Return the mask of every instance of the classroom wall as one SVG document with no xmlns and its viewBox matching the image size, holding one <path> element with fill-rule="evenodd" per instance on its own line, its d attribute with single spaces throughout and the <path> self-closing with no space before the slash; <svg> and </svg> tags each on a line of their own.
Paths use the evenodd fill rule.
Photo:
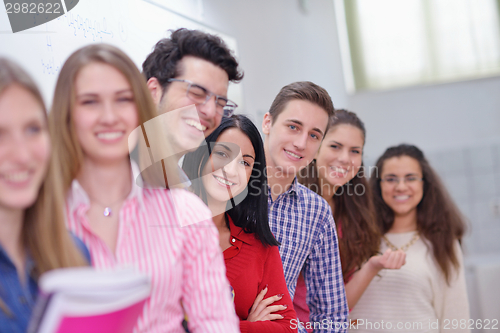
<svg viewBox="0 0 500 333">
<path fill-rule="evenodd" d="M 241 63 L 245 73 L 243 84 L 246 106 L 244 111 L 258 117 L 260 122 L 262 114 L 266 112 L 282 86 L 297 80 L 310 80 L 326 88 L 331 94 L 336 105 L 347 105 L 347 97 L 344 91 L 339 49 L 333 17 L 333 2 L 329 0 L 319 0 L 309 1 L 310 7 L 307 14 L 302 11 L 297 0 L 256 0 L 248 1 L 204 0 L 204 14 L 205 22 L 217 30 L 228 33 L 237 39 Z"/>
<path fill-rule="evenodd" d="M 349 96 L 345 90 L 335 18 L 333 0 L 306 0 L 308 11 L 302 12 L 299 0 L 247 1 L 204 0 L 204 22 L 217 30 L 230 34 L 238 40 L 241 63 L 247 74 L 243 82 L 247 106 L 245 111 L 255 114 L 268 108 L 280 87 L 294 80 L 311 80 L 327 88 L 332 96 L 335 106 L 349 108 L 359 113 L 368 127 L 367 157 L 374 158 L 381 154 L 387 146 L 404 141 L 415 143 L 427 151 L 432 152 L 458 147 L 500 140 L 500 77 L 434 85 L 411 87 L 382 92 L 361 92 Z M 377 133 L 390 133 L 390 135 L 377 135 Z"/>
<path fill-rule="evenodd" d="M 329 0 L 300 1 L 282 0 L 227 1 L 223 0 L 204 0 L 204 18 L 206 23 L 215 29 L 234 36 L 238 42 L 241 64 L 246 73 L 243 83 L 245 106 L 243 112 L 250 113 L 259 123 L 279 90 L 285 84 L 299 80 L 310 80 L 323 86 L 329 91 L 336 107 L 346 108 L 357 112 L 367 126 L 367 141 L 364 160 L 370 165 L 388 146 L 405 142 L 414 144 L 423 149 L 444 180 L 462 210 L 471 220 L 471 230 L 466 242 L 468 255 L 496 252 L 500 254 L 500 216 L 493 214 L 493 206 L 500 198 L 500 78 L 496 77 L 476 80 L 425 86 L 417 86 L 381 92 L 362 92 L 351 95 L 347 94 L 344 83 L 333 1 Z M 301 3 L 307 3 L 307 11 L 302 10 Z"/>
</svg>

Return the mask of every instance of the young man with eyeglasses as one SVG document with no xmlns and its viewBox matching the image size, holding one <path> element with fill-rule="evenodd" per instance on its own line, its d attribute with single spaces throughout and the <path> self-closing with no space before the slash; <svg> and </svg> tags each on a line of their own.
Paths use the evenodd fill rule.
<svg viewBox="0 0 500 333">
<path fill-rule="evenodd" d="M 243 73 L 239 70 L 237 61 L 223 41 L 219 37 L 196 30 L 190 30 L 182 28 L 172 32 L 170 38 L 166 38 L 159 41 L 152 52 L 143 63 L 143 73 L 147 80 L 147 84 L 160 114 L 191 105 L 195 104 L 200 122 L 194 123 L 188 121 L 189 125 L 203 132 L 206 138 L 220 123 L 223 116 L 230 116 L 238 105 L 227 98 L 228 82 L 239 82 L 243 77 Z"/>
<path fill-rule="evenodd" d="M 145 129 L 149 144 L 162 147 L 151 148 L 155 152 L 161 151 L 163 162 L 161 167 L 166 177 L 165 183 L 169 187 L 186 187 L 190 182 L 185 178 L 185 174 L 176 166 L 183 155 L 198 148 L 203 139 L 215 130 L 220 124 L 222 117 L 230 117 L 237 105 L 227 98 L 227 94 L 229 82 L 239 82 L 243 77 L 237 61 L 227 46 L 219 37 L 196 30 L 182 28 L 172 32 L 170 37 L 162 39 L 156 45 L 152 53 L 148 55 L 142 66 L 149 90 L 158 109 L 159 117 L 155 118 L 158 127 L 151 126 L 154 130 Z M 163 131 L 161 135 L 155 132 Z"/>
<path fill-rule="evenodd" d="M 147 174 L 147 169 L 140 168 L 147 176 L 145 180 L 151 185 L 159 185 L 165 188 L 185 187 L 190 182 L 177 164 L 184 154 L 197 148 L 204 139 L 218 127 L 223 116 L 230 116 L 237 105 L 227 98 L 229 81 L 237 82 L 243 78 L 243 74 L 238 67 L 238 63 L 226 45 L 219 37 L 195 30 L 179 29 L 172 32 L 170 37 L 159 41 L 143 63 L 143 73 L 146 78 L 148 87 L 158 110 L 158 116 L 146 122 L 139 131 L 145 138 L 139 138 L 139 145 L 147 146 L 146 159 L 150 158 L 152 172 Z M 219 241 L 217 235 L 215 239 L 208 238 L 204 240 L 206 250 L 196 254 L 205 259 L 206 269 L 205 280 L 199 282 L 198 290 L 211 297 L 205 309 L 185 309 L 201 313 L 204 326 L 191 326 L 185 321 L 183 325 L 193 331 L 239 333 L 237 316 L 234 311 L 227 311 L 226 302 L 230 302 L 230 289 L 225 273 L 225 266 L 220 248 L 216 254 L 211 249 L 211 244 Z M 207 207 L 200 201 L 190 203 L 193 211 L 206 211 Z M 210 292 L 222 285 L 228 286 L 226 291 L 218 295 Z M 170 191 L 176 205 L 184 205 L 187 203 L 175 199 L 180 191 Z M 197 221 L 191 221 L 191 225 L 182 227 L 188 228 L 196 226 Z M 202 228 L 208 228 L 207 223 L 202 223 Z M 194 287 L 186 285 L 182 287 L 189 289 Z M 223 307 L 213 306 L 221 303 Z M 168 212 L 175 218 L 174 212 Z M 160 174 L 162 179 L 155 178 Z"/>
<path fill-rule="evenodd" d="M 269 112 L 265 114 L 262 127 L 265 138 L 264 143 L 266 157 L 269 192 L 269 221 L 272 233 L 281 244 L 280 250 L 286 282 L 290 295 L 293 299 L 299 275 L 302 269 L 307 289 L 307 301 L 310 312 L 310 323 L 304 323 L 306 327 L 314 328 L 314 332 L 346 332 L 348 311 L 338 247 L 338 241 L 334 222 L 330 207 L 322 197 L 297 182 L 296 174 L 313 160 L 325 135 L 333 115 L 334 108 L 330 97 L 326 90 L 311 82 L 296 82 L 283 87 L 271 105 Z M 298 326 L 296 320 L 293 324 Z"/>
</svg>

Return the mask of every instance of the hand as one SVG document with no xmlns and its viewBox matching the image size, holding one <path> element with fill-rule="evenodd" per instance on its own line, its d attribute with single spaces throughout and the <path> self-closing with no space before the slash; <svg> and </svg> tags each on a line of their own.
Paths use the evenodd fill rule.
<svg viewBox="0 0 500 333">
<path fill-rule="evenodd" d="M 283 297 L 283 294 L 278 295 L 263 299 L 268 290 L 267 285 L 257 296 L 254 302 L 248 317 L 247 316 L 247 321 L 253 322 L 257 321 L 261 321 L 282 319 L 285 317 L 279 314 L 273 314 L 273 312 L 285 310 L 288 307 L 285 305 L 270 305 L 275 302 L 279 300 Z"/>
<path fill-rule="evenodd" d="M 404 251 L 400 250 L 394 251 L 388 248 L 383 255 L 379 255 L 373 256 L 369 259 L 368 264 L 374 269 L 378 271 L 382 269 L 399 269 L 405 264 L 406 254 Z"/>
</svg>

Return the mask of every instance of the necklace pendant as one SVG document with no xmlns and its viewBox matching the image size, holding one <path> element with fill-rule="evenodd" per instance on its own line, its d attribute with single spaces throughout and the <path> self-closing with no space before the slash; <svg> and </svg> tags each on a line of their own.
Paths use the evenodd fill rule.
<svg viewBox="0 0 500 333">
<path fill-rule="evenodd" d="M 106 218 L 107 217 L 111 216 L 112 212 L 111 208 L 109 207 L 105 207 L 103 214 Z"/>
</svg>

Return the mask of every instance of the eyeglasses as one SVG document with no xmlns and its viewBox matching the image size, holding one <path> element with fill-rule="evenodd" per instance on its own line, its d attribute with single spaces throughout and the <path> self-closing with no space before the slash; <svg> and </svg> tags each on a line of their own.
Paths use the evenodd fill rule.
<svg viewBox="0 0 500 333">
<path fill-rule="evenodd" d="M 208 101 L 210 100 L 212 96 L 216 96 L 215 97 L 216 112 L 224 117 L 229 117 L 233 114 L 237 104 L 230 100 L 224 97 L 211 92 L 205 88 L 198 85 L 189 80 L 170 78 L 167 82 L 184 82 L 188 84 L 186 95 L 189 99 L 198 104 L 204 105 Z"/>
<path fill-rule="evenodd" d="M 379 180 L 389 186 L 395 186 L 399 185 L 400 181 L 402 180 L 404 184 L 411 185 L 415 184 L 418 182 L 423 181 L 423 177 L 411 176 L 407 176 L 401 179 L 397 177 L 389 176 Z"/>
</svg>

